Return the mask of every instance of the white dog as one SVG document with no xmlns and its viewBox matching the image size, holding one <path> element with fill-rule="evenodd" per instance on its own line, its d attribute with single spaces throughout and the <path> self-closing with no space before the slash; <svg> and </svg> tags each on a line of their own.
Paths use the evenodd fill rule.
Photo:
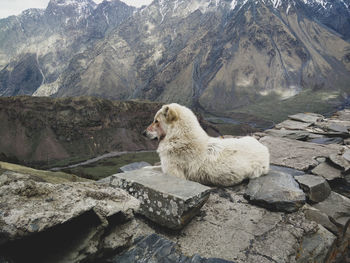
<svg viewBox="0 0 350 263">
<path fill-rule="evenodd" d="M 149 139 L 159 139 L 159 145 L 157 151 L 160 157 L 161 163 L 161 168 L 164 173 L 208 185 L 228 186 L 236 184 L 247 178 L 255 178 L 267 173 L 269 169 L 269 154 L 268 149 L 253 137 L 244 137 L 239 139 L 229 138 L 225 139 L 210 137 L 201 127 L 196 117 L 190 109 L 175 103 L 165 105 L 156 113 L 153 123 L 148 127 L 144 133 Z"/>
</svg>

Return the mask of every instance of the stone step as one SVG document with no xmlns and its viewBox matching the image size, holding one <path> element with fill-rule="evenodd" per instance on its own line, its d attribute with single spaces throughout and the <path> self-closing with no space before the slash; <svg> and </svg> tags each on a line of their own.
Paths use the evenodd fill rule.
<svg viewBox="0 0 350 263">
<path fill-rule="evenodd" d="M 175 177 L 166 175 L 159 171 L 145 168 L 124 173 L 115 174 L 105 181 L 112 186 L 124 189 L 139 200 L 141 204 L 139 212 L 156 223 L 171 229 L 180 229 L 188 223 L 199 211 L 209 197 L 211 188 L 195 182 L 189 181 Z"/>
</svg>

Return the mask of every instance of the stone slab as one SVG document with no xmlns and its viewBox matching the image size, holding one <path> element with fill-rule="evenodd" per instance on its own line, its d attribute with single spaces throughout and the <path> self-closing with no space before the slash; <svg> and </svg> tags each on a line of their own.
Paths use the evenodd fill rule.
<svg viewBox="0 0 350 263">
<path fill-rule="evenodd" d="M 151 166 L 152 165 L 146 162 L 142 161 L 143 162 L 136 162 L 125 165 L 119 168 L 118 172 L 126 172 L 134 170 L 140 169 L 147 166 Z"/>
<path fill-rule="evenodd" d="M 275 128 L 280 129 L 297 130 L 304 130 L 308 127 L 311 126 L 311 123 L 307 123 L 298 121 L 290 120 L 286 120 L 276 125 Z"/>
<path fill-rule="evenodd" d="M 325 118 L 322 115 L 313 113 L 299 113 L 297 114 L 296 114 L 288 116 L 290 120 L 291 119 L 297 121 L 299 121 L 307 123 L 314 123 L 323 119 Z"/>
<path fill-rule="evenodd" d="M 331 145 L 323 145 L 312 143 L 298 141 L 285 138 L 281 138 L 268 136 L 262 137 L 259 141 L 269 148 L 270 154 L 270 163 L 275 165 L 284 166 L 296 169 L 305 171 L 318 165 L 317 157 L 328 157 L 332 154 L 337 154 L 342 151 L 342 146 L 330 144 Z"/>
<path fill-rule="evenodd" d="M 273 211 L 294 212 L 298 210 L 302 206 L 305 204 L 306 198 L 304 193 L 299 187 L 298 183 L 294 179 L 292 175 L 283 172 L 277 171 L 270 171 L 268 175 L 263 176 L 250 180 L 246 191 L 244 196 L 252 203 L 266 208 Z"/>
<path fill-rule="evenodd" d="M 299 184 L 305 193 L 309 201 L 314 202 L 319 202 L 323 201 L 330 195 L 331 189 L 329 185 L 326 180 L 322 177 L 309 174 L 308 174 L 303 175 L 294 177 L 295 179 Z"/>
<path fill-rule="evenodd" d="M 140 200 L 141 204 L 139 212 L 151 220 L 161 225 L 171 229 L 180 229 L 184 226 L 191 220 L 193 216 L 197 214 L 209 197 L 211 188 L 198 183 L 163 174 L 162 172 L 149 169 L 140 169 L 129 172 L 116 174 L 111 176 L 110 181 L 112 186 L 124 189 L 136 198 Z"/>
<path fill-rule="evenodd" d="M 336 168 L 332 166 L 326 162 L 323 162 L 313 169 L 312 170 L 311 172 L 316 175 L 321 176 L 326 179 L 326 180 L 331 181 L 335 179 L 343 178 L 341 170 Z"/>
</svg>

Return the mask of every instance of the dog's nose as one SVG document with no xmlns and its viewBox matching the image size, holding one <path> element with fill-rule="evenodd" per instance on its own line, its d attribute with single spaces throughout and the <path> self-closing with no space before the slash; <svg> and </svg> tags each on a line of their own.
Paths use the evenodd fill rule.
<svg viewBox="0 0 350 263">
<path fill-rule="evenodd" d="M 143 136 L 147 136 L 147 131 L 145 129 L 142 133 Z"/>
</svg>

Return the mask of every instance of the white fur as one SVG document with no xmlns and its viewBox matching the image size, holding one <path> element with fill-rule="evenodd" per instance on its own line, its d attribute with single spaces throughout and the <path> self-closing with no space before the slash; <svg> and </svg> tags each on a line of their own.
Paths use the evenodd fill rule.
<svg viewBox="0 0 350 263">
<path fill-rule="evenodd" d="M 209 185 L 228 186 L 236 184 L 247 178 L 255 178 L 267 173 L 269 169 L 269 154 L 268 149 L 253 137 L 245 137 L 237 139 L 231 138 L 226 139 L 210 137 L 206 133 L 201 127 L 196 117 L 191 110 L 183 106 L 173 103 L 162 107 L 155 116 L 155 122 L 148 128 L 146 134 L 153 139 L 156 133 L 162 133 L 162 137 L 158 136 L 160 142 L 157 151 L 160 156 L 162 171 L 167 174 Z M 169 112 L 176 115 L 175 120 L 169 120 L 167 115 Z M 157 124 L 157 127 L 150 128 L 151 126 Z"/>
</svg>

